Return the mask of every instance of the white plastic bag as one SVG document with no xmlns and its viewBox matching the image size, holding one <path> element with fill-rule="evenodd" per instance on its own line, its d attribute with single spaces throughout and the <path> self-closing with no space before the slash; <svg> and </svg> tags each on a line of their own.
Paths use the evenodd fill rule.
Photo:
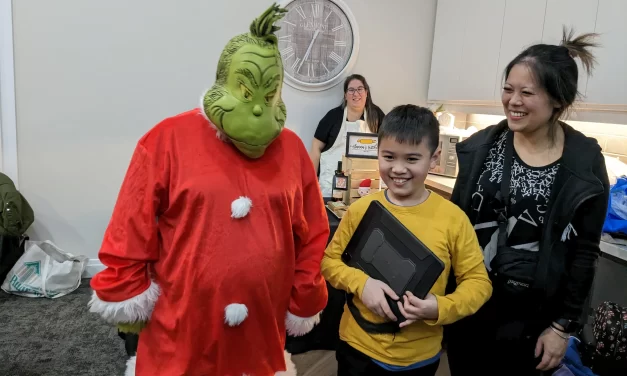
<svg viewBox="0 0 627 376">
<path fill-rule="evenodd" d="M 36 297 L 57 298 L 68 294 L 77 289 L 80 285 L 83 271 L 89 258 L 82 256 L 75 256 L 63 251 L 49 241 L 31 241 L 27 240 L 25 244 L 25 252 L 8 274 L 1 287 L 4 292 L 27 297 Z"/>
</svg>

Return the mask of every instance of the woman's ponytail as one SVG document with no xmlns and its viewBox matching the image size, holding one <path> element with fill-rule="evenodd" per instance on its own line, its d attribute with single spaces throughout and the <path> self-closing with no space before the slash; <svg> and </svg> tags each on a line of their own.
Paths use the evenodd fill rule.
<svg viewBox="0 0 627 376">
<path fill-rule="evenodd" d="M 559 44 L 567 49 L 569 55 L 573 58 L 579 58 L 588 75 L 590 75 L 596 63 L 596 60 L 594 56 L 590 51 L 591 48 L 600 46 L 593 40 L 599 35 L 595 33 L 587 33 L 574 37 L 574 30 L 568 31 L 564 26 L 562 42 Z"/>
</svg>

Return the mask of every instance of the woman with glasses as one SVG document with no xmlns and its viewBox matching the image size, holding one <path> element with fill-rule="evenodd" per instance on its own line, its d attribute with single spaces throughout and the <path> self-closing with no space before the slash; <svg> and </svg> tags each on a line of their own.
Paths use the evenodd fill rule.
<svg viewBox="0 0 627 376">
<path fill-rule="evenodd" d="M 342 156 L 346 149 L 346 132 L 377 133 L 380 124 L 384 116 L 383 111 L 373 103 L 369 86 L 364 77 L 357 74 L 347 77 L 344 83 L 344 97 L 341 105 L 329 111 L 320 121 L 315 133 L 310 154 L 315 167 L 319 172 L 319 180 L 323 197 L 332 197 L 332 181 L 338 162 L 342 160 Z"/>
</svg>

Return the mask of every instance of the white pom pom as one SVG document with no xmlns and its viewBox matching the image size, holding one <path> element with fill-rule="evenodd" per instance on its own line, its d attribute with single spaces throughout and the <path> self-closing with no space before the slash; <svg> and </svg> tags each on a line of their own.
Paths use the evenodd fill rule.
<svg viewBox="0 0 627 376">
<path fill-rule="evenodd" d="M 242 196 L 232 202 L 231 207 L 232 214 L 232 218 L 242 218 L 246 216 L 249 212 L 252 205 L 252 201 L 247 197 Z"/>
<path fill-rule="evenodd" d="M 228 305 L 225 309 L 225 323 L 232 327 L 240 324 L 247 318 L 248 310 L 246 306 L 242 304 L 233 303 Z"/>
</svg>

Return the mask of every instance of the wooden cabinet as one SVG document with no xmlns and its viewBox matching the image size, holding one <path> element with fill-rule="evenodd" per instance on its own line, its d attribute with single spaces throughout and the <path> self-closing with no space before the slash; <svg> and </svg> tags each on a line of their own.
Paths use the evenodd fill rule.
<svg viewBox="0 0 627 376">
<path fill-rule="evenodd" d="M 434 36 L 428 97 L 436 99 L 454 98 L 458 95 L 454 92 L 460 85 L 457 83 L 462 64 L 463 38 L 461 37 L 465 26 L 466 19 L 464 11 L 466 7 L 465 2 L 454 0 L 438 0 L 437 6 L 435 32 Z"/>
<path fill-rule="evenodd" d="M 465 31 L 463 35 L 463 48 L 462 52 L 460 76 L 456 85 L 456 93 L 459 99 L 474 100 L 491 100 L 494 96 L 494 88 L 496 77 L 494 73 L 497 69 L 501 39 L 501 31 L 503 27 L 503 16 L 506 3 L 502 0 L 471 0 L 464 2 L 468 8 L 465 12 L 467 22 Z"/>
<path fill-rule="evenodd" d="M 579 85 L 585 104 L 619 105 L 627 111 L 627 26 L 623 19 L 627 13 L 627 1 L 623 0 L 438 0 L 428 98 L 430 102 L 446 102 L 483 105 L 487 102 L 495 104 L 500 101 L 504 71 L 508 63 L 528 46 L 536 43 L 559 44 L 562 39 L 563 26 L 574 29 L 575 33 L 596 32 L 602 34 L 598 40 L 602 46 L 593 50 L 599 62 L 590 80 L 578 60 L 580 74 Z"/>
<path fill-rule="evenodd" d="M 588 81 L 585 100 L 589 103 L 615 105 L 620 104 L 627 105 L 627 24 L 625 20 L 627 13 L 627 0 L 599 0 L 595 31 L 601 34 L 599 39 L 602 45 L 600 48 L 594 49 L 598 64 Z"/>
<path fill-rule="evenodd" d="M 547 0 L 546 15 L 544 21 L 544 29 L 542 41 L 544 43 L 557 45 L 562 41 L 563 31 L 563 25 L 574 29 L 576 35 L 589 32 L 594 32 L 598 5 L 598 0 Z M 579 72 L 578 89 L 580 93 L 585 94 L 587 85 L 588 77 L 578 58 L 576 59 Z"/>
<path fill-rule="evenodd" d="M 505 67 L 525 48 L 536 43 L 542 42 L 544 23 L 544 13 L 547 1 L 545 0 L 507 0 L 505 8 L 503 26 L 497 67 L 495 71 L 496 80 L 494 100 L 500 101 L 503 84 Z"/>
<path fill-rule="evenodd" d="M 503 15 L 505 4 L 502 0 L 439 0 L 437 11 L 429 90 L 429 98 L 435 99 L 472 100 L 491 100 L 494 96 L 494 72 L 497 66 L 500 44 L 500 35 L 503 24 Z M 492 81 L 486 80 L 486 76 L 492 76 Z"/>
</svg>

